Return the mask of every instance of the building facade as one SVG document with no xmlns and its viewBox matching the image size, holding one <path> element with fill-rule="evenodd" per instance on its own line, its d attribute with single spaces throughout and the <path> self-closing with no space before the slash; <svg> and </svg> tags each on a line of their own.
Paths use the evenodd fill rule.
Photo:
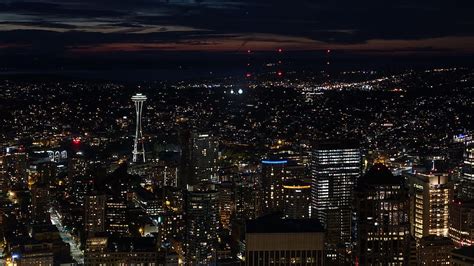
<svg viewBox="0 0 474 266">
<path fill-rule="evenodd" d="M 206 265 L 215 263 L 217 246 L 217 234 L 219 227 L 219 211 L 218 192 L 213 185 L 204 185 L 200 186 L 196 186 L 188 187 L 186 202 L 186 225 L 185 244 L 186 264 L 193 265 Z"/>
<path fill-rule="evenodd" d="M 247 222 L 245 238 L 246 248 L 245 265 L 255 266 L 274 265 L 324 265 L 324 232 L 322 227 L 318 221 L 314 219 L 282 219 L 269 215 L 253 220 Z"/>
<path fill-rule="evenodd" d="M 453 190 L 447 174 L 431 174 L 419 174 L 409 175 L 408 179 L 410 190 L 410 213 L 411 233 L 418 240 L 425 236 L 432 235 L 448 237 L 449 227 L 449 203 L 453 196 Z"/>
<path fill-rule="evenodd" d="M 409 211 L 409 205 L 408 192 L 405 186 L 403 178 L 399 176 L 393 176 L 391 172 L 383 165 L 379 164 L 375 164 L 358 182 L 355 194 L 354 208 L 356 213 L 356 224 L 357 232 L 356 237 L 355 260 L 361 265 L 403 265 L 407 264 L 410 256 Z"/>
<path fill-rule="evenodd" d="M 313 147 L 311 165 L 312 184 L 311 185 L 311 213 L 312 217 L 319 219 L 325 228 L 327 236 L 326 237 L 327 249 L 335 251 L 337 249 L 345 250 L 350 244 L 351 234 L 351 228 L 353 192 L 357 179 L 361 173 L 361 154 L 357 144 L 349 141 L 343 142 L 332 142 L 318 143 Z M 335 254 L 331 255 L 332 251 L 328 251 L 328 255 L 332 257 L 336 256 L 341 257 Z"/>
</svg>

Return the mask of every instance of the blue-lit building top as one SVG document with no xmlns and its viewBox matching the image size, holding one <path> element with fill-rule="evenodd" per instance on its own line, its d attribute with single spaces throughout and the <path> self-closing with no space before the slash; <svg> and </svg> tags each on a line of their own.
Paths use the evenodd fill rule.
<svg viewBox="0 0 474 266">
<path fill-rule="evenodd" d="M 282 164 L 286 164 L 289 162 L 286 160 L 270 160 L 266 159 L 268 160 L 262 160 L 261 163 L 264 164 L 269 164 L 273 165 L 277 164 L 275 165 Z"/>
</svg>

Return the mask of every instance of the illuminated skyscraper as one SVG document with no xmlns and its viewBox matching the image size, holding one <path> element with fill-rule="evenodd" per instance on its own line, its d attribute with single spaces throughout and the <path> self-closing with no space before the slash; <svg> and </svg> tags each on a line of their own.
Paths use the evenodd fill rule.
<svg viewBox="0 0 474 266">
<path fill-rule="evenodd" d="M 219 203 L 219 209 L 220 221 L 224 229 L 225 228 L 230 228 L 230 221 L 231 217 L 235 211 L 235 204 L 234 187 L 232 182 L 222 182 L 220 186 L 218 187 Z"/>
<path fill-rule="evenodd" d="M 447 174 L 416 174 L 414 175 L 409 175 L 408 180 L 411 194 L 410 205 L 410 219 L 412 235 L 418 240 L 425 236 L 432 235 L 448 237 L 449 221 L 449 202 L 452 196 L 452 189 L 449 182 Z"/>
<path fill-rule="evenodd" d="M 125 203 L 119 200 L 114 199 L 113 197 L 109 197 L 106 202 L 105 221 L 106 224 L 105 229 L 108 232 L 123 235 L 127 235 L 129 231 L 128 229 L 128 225 L 126 221 L 126 215 L 127 207 Z"/>
<path fill-rule="evenodd" d="M 354 208 L 356 213 L 356 226 L 357 230 L 355 254 L 355 261 L 362 265 L 407 265 L 410 255 L 409 215 L 409 203 L 408 192 L 405 188 L 404 179 L 400 176 L 393 176 L 389 169 L 380 164 L 375 164 L 358 182 L 355 194 Z"/>
<path fill-rule="evenodd" d="M 9 177 L 7 174 L 6 170 L 6 166 L 5 157 L 1 156 L 0 157 L 0 198 L 6 195 L 9 189 L 10 183 Z"/>
<path fill-rule="evenodd" d="M 453 200 L 450 204 L 449 209 L 449 236 L 457 247 L 466 246 L 470 246 L 474 244 L 474 200 L 466 201 L 457 200 Z"/>
<path fill-rule="evenodd" d="M 308 219 L 310 213 L 309 209 L 310 197 L 310 184 L 304 182 L 298 179 L 290 179 L 283 183 L 283 212 L 285 218 L 294 219 Z"/>
<path fill-rule="evenodd" d="M 106 195 L 93 194 L 93 195 L 86 196 L 85 201 L 85 223 L 84 228 L 86 232 L 89 236 L 93 236 L 96 233 L 105 232 L 106 214 Z"/>
<path fill-rule="evenodd" d="M 461 199 L 466 200 L 474 200 L 474 144 L 469 144 L 466 148 L 464 155 L 464 159 L 463 163 L 461 180 L 460 184 L 459 195 Z"/>
<path fill-rule="evenodd" d="M 134 144 L 133 155 L 133 162 L 135 163 L 141 161 L 141 162 L 145 162 L 145 155 L 143 135 L 142 128 L 142 115 L 143 103 L 147 100 L 146 96 L 140 93 L 138 93 L 131 98 L 135 105 L 136 111 L 136 127 Z"/>
<path fill-rule="evenodd" d="M 234 219 L 241 221 L 244 221 L 256 218 L 261 210 L 261 190 L 260 186 L 252 182 L 241 181 L 235 184 L 235 202 L 236 206 Z"/>
<path fill-rule="evenodd" d="M 216 181 L 217 177 L 218 144 L 216 140 L 212 135 L 208 134 L 201 134 L 193 133 L 191 143 L 192 146 L 191 151 L 191 171 L 192 179 L 189 184 L 192 185 L 202 182 Z"/>
<path fill-rule="evenodd" d="M 219 228 L 219 210 L 218 193 L 214 186 L 215 185 L 203 185 L 199 186 L 189 186 L 186 201 L 186 230 L 185 239 L 186 265 L 207 265 L 214 264 L 216 260 L 217 240 L 217 232 Z"/>
<path fill-rule="evenodd" d="M 4 158 L 5 168 L 6 172 L 11 180 L 13 185 L 17 185 L 26 186 L 28 179 L 28 172 L 27 174 L 28 166 L 28 155 L 23 147 L 8 147 L 6 150 L 6 154 Z"/>
<path fill-rule="evenodd" d="M 460 182 L 457 190 L 458 194 L 456 199 L 450 202 L 449 211 L 449 236 L 457 247 L 464 246 L 469 246 L 474 244 L 474 144 L 470 143 L 466 147 L 462 169 Z"/>
<path fill-rule="evenodd" d="M 320 221 L 326 229 L 327 235 L 326 241 L 329 246 L 333 246 L 337 244 L 348 244 L 351 236 L 351 208 L 353 197 L 353 190 L 358 177 L 361 172 L 361 155 L 357 144 L 348 141 L 344 142 L 332 142 L 320 143 L 315 146 L 312 153 L 312 162 L 311 169 L 312 173 L 311 204 L 312 211 L 311 216 L 320 220 Z M 328 248 L 333 250 L 333 247 Z"/>
<path fill-rule="evenodd" d="M 262 213 L 265 214 L 281 211 L 283 210 L 283 183 L 287 178 L 285 170 L 288 160 L 262 160 L 262 173 L 261 180 L 263 192 L 263 196 Z"/>
<path fill-rule="evenodd" d="M 50 220 L 49 211 L 50 195 L 49 188 L 44 184 L 36 184 L 31 188 L 32 200 L 32 212 L 33 220 L 38 223 L 48 223 Z"/>
</svg>

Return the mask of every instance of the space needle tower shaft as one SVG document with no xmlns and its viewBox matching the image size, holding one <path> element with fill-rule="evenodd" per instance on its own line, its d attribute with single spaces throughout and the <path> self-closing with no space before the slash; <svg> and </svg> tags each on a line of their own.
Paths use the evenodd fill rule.
<svg viewBox="0 0 474 266">
<path fill-rule="evenodd" d="M 147 98 L 146 96 L 140 93 L 138 93 L 131 98 L 135 105 L 136 113 L 136 127 L 134 144 L 133 153 L 133 161 L 134 163 L 141 162 L 145 163 L 145 155 L 144 142 L 142 128 L 142 113 L 143 105 Z"/>
</svg>

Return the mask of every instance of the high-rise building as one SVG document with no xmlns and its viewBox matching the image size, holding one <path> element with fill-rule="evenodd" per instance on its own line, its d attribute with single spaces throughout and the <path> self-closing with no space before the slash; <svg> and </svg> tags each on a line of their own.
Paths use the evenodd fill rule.
<svg viewBox="0 0 474 266">
<path fill-rule="evenodd" d="M 184 219 L 185 199 L 184 193 L 181 189 L 173 187 L 163 187 L 163 199 L 161 203 L 165 202 L 164 203 L 164 211 L 160 216 L 156 218 L 160 223 L 159 225 L 160 235 L 163 241 L 169 242 L 173 239 L 182 238 L 185 232 L 186 220 Z"/>
<path fill-rule="evenodd" d="M 465 246 L 469 246 L 474 244 L 474 200 L 464 201 L 458 199 L 450 201 L 449 210 L 449 236 L 457 247 Z"/>
<path fill-rule="evenodd" d="M 85 211 L 85 221 L 84 228 L 86 232 L 89 236 L 93 236 L 96 233 L 105 232 L 106 226 L 105 228 L 106 222 L 105 216 L 106 212 L 106 195 L 100 194 L 92 194 L 94 195 L 89 195 L 85 197 L 85 205 L 84 203 Z"/>
<path fill-rule="evenodd" d="M 222 182 L 218 188 L 219 202 L 219 212 L 220 220 L 222 227 L 228 229 L 230 228 L 231 218 L 232 215 L 235 211 L 235 206 L 234 187 L 232 182 Z"/>
<path fill-rule="evenodd" d="M 463 200 L 474 200 L 474 144 L 472 144 L 467 146 L 464 155 L 464 159 L 462 169 L 462 173 L 459 188 L 459 198 Z"/>
<path fill-rule="evenodd" d="M 263 195 L 262 214 L 268 214 L 274 212 L 282 211 L 283 207 L 283 183 L 287 178 L 285 168 L 288 162 L 287 160 L 261 160 L 262 173 L 261 180 Z"/>
<path fill-rule="evenodd" d="M 356 214 L 356 225 L 357 231 L 355 253 L 355 261 L 361 265 L 406 265 L 410 256 L 409 211 L 409 203 L 408 192 L 405 186 L 403 177 L 397 176 L 393 176 L 389 169 L 380 164 L 375 164 L 366 174 L 359 179 L 355 193 L 354 207 Z"/>
<path fill-rule="evenodd" d="M 7 173 L 6 168 L 5 156 L 0 156 L 0 198 L 1 198 L 6 195 L 10 187 L 10 179 Z"/>
<path fill-rule="evenodd" d="M 214 186 L 215 185 L 200 185 L 198 186 L 189 186 L 188 189 L 186 201 L 186 225 L 185 242 L 186 264 L 193 265 L 206 265 L 215 263 L 217 246 L 217 234 L 219 227 L 219 216 L 218 193 Z"/>
<path fill-rule="evenodd" d="M 235 190 L 234 194 L 236 207 L 234 219 L 244 221 L 256 218 L 261 209 L 260 204 L 261 206 L 261 189 L 256 183 L 243 181 L 235 184 L 234 188 Z"/>
<path fill-rule="evenodd" d="M 459 184 L 457 188 L 457 197 L 450 202 L 449 215 L 449 235 L 457 247 L 474 245 L 474 144 L 466 142 L 466 149 L 464 155 L 464 160 L 462 166 L 461 176 Z"/>
<path fill-rule="evenodd" d="M 202 181 L 202 182 L 217 181 L 217 171 L 218 149 L 218 142 L 215 137 L 209 134 L 205 134 L 193 133 L 191 136 L 191 157 L 190 159 L 191 173 L 190 173 L 192 177 L 190 181 L 189 185 L 193 185 L 198 183 Z"/>
<path fill-rule="evenodd" d="M 160 169 L 162 180 L 162 182 L 163 186 L 178 187 L 178 167 L 176 166 L 164 166 L 164 167 Z"/>
<path fill-rule="evenodd" d="M 135 163 L 140 162 L 144 163 L 146 161 L 145 154 L 143 134 L 142 127 L 142 111 L 144 102 L 148 99 L 146 96 L 140 93 L 138 93 L 131 98 L 135 105 L 136 113 L 136 126 L 134 143 L 133 154 L 133 162 Z"/>
<path fill-rule="evenodd" d="M 429 174 L 420 174 L 408 175 L 408 181 L 410 189 L 410 215 L 411 233 L 418 240 L 425 236 L 432 235 L 447 237 L 449 228 L 449 204 L 452 197 L 452 188 L 447 174 L 435 173 L 431 173 Z"/>
<path fill-rule="evenodd" d="M 33 186 L 31 190 L 32 198 L 32 212 L 33 220 L 38 223 L 49 223 L 50 221 L 49 211 L 50 201 L 50 194 L 49 187 L 43 184 L 38 184 Z"/>
<path fill-rule="evenodd" d="M 135 192 L 135 195 L 134 200 L 137 206 L 140 206 L 151 218 L 156 219 L 163 213 L 163 199 L 159 197 L 157 197 L 157 194 L 151 192 L 141 187 L 138 187 Z M 169 201 L 166 202 L 170 203 Z"/>
<path fill-rule="evenodd" d="M 268 215 L 247 222 L 246 227 L 245 240 L 246 244 L 245 259 L 245 265 L 255 266 L 260 265 L 324 265 L 324 231 L 320 223 L 315 219 L 280 219 L 280 217 L 273 215 Z"/>
<path fill-rule="evenodd" d="M 351 238 L 351 227 L 353 192 L 357 179 L 361 173 L 361 155 L 359 147 L 355 142 L 347 141 L 340 141 L 338 142 L 324 142 L 316 144 L 313 148 L 312 155 L 311 170 L 312 174 L 311 195 L 311 213 L 312 217 L 319 219 L 326 230 L 326 241 L 328 250 L 334 249 L 336 245 L 344 245 L 348 246 Z"/>
<path fill-rule="evenodd" d="M 88 168 L 87 161 L 82 152 L 76 152 L 76 153 L 69 157 L 67 178 L 67 182 L 68 184 L 72 184 L 77 177 L 81 176 L 85 176 Z"/>
<path fill-rule="evenodd" d="M 451 255 L 451 251 L 454 247 L 453 242 L 449 238 L 440 236 L 431 235 L 421 238 L 419 246 L 417 252 L 417 257 L 418 265 L 449 265 Z"/>
<path fill-rule="evenodd" d="M 28 156 L 23 147 L 8 147 L 6 150 L 6 154 L 4 158 L 5 169 L 9 178 L 14 185 L 26 186 L 28 181 L 28 172 L 27 174 L 28 166 Z"/>
<path fill-rule="evenodd" d="M 109 196 L 106 203 L 105 228 L 107 232 L 114 233 L 120 235 L 126 236 L 129 232 L 129 228 L 126 217 L 127 213 L 127 204 L 123 201 L 114 199 L 114 198 Z"/>
<path fill-rule="evenodd" d="M 294 219 L 308 219 L 310 214 L 310 190 L 311 186 L 307 183 L 298 179 L 292 179 L 286 180 L 283 184 L 283 193 L 284 197 L 283 202 L 283 213 L 285 218 Z"/>
<path fill-rule="evenodd" d="M 45 184 L 46 186 L 50 186 L 53 181 L 55 181 L 55 180 L 57 173 L 57 163 L 53 162 L 44 162 L 39 164 L 38 164 L 36 168 L 38 176 L 36 182 L 39 182 Z"/>
</svg>

